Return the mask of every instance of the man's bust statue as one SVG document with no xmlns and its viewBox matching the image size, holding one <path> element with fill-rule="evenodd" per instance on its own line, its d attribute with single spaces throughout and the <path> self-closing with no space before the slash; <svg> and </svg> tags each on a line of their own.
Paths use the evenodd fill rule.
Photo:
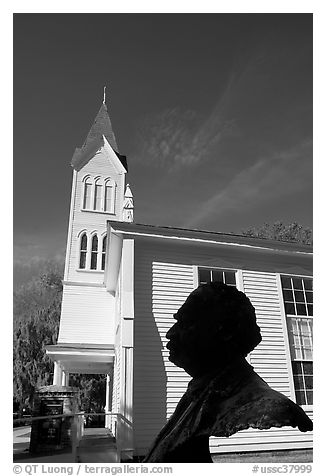
<svg viewBox="0 0 326 476">
<path fill-rule="evenodd" d="M 169 360 L 184 370 L 193 377 L 188 385 L 188 389 L 179 402 L 173 414 L 158 435 L 143 462 L 212 462 L 209 450 L 209 436 L 227 437 L 241 430 L 249 428 L 264 429 L 286 426 L 298 427 L 303 432 L 312 430 L 312 422 L 301 408 L 285 396 L 269 387 L 267 383 L 256 374 L 245 358 L 261 341 L 260 329 L 256 323 L 255 310 L 247 296 L 234 287 L 218 282 L 214 282 L 200 286 L 192 292 L 175 315 L 176 322 L 165 335 L 169 341 L 167 347 L 170 352 Z"/>
</svg>

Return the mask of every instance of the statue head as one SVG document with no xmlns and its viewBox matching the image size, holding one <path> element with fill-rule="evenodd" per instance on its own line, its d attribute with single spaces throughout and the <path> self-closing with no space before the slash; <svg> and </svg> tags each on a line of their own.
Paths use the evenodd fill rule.
<svg viewBox="0 0 326 476">
<path fill-rule="evenodd" d="M 228 286 L 221 282 L 212 282 L 200 286 L 191 293 L 175 315 L 176 322 L 165 335 L 169 341 L 167 347 L 170 352 L 169 360 L 178 366 L 183 368 L 192 376 L 201 376 L 218 369 L 237 359 L 244 357 L 258 345 L 261 340 L 260 329 L 256 323 L 255 310 L 247 296 L 233 286 Z"/>
</svg>

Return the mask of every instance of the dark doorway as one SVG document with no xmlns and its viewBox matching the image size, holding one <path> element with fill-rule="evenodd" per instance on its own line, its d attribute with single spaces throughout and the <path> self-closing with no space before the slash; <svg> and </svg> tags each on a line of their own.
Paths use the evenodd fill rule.
<svg viewBox="0 0 326 476">
<path fill-rule="evenodd" d="M 79 388 L 80 410 L 86 413 L 94 413 L 94 415 L 85 416 L 85 427 L 91 428 L 94 427 L 105 427 L 105 419 L 104 415 L 96 415 L 96 413 L 105 413 L 106 391 L 106 374 L 70 374 L 70 385 Z"/>
</svg>

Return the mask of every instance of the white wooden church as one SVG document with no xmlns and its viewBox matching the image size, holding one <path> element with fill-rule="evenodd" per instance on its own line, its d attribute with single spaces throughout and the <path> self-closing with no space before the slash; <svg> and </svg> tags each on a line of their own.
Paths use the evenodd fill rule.
<svg viewBox="0 0 326 476">
<path fill-rule="evenodd" d="M 134 223 L 133 196 L 126 179 L 128 171 L 126 157 L 119 153 L 107 107 L 103 102 L 83 146 L 75 150 L 72 160 L 73 175 L 61 318 L 58 343 L 47 348 L 47 352 L 54 362 L 54 385 L 68 385 L 70 373 L 107 374 L 106 411 L 121 413 L 125 419 L 122 426 L 112 428 L 122 445 L 124 459 L 144 455 L 153 439 L 165 423 L 185 390 L 191 377 L 168 361 L 165 334 L 173 323 L 173 315 L 197 284 L 213 280 L 221 280 L 245 292 L 254 305 L 263 340 L 247 358 L 255 370 L 274 388 L 298 403 L 312 418 L 312 250 L 310 246 L 222 233 L 147 225 Z M 291 427 L 261 431 L 250 429 L 227 438 L 211 438 L 211 453 L 241 452 L 312 448 L 312 434 L 299 432 Z"/>
</svg>

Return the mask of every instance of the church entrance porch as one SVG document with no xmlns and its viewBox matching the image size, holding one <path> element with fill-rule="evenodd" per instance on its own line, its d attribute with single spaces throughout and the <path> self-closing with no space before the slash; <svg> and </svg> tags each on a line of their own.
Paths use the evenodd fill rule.
<svg viewBox="0 0 326 476">
<path fill-rule="evenodd" d="M 47 355 L 54 361 L 54 369 L 53 384 L 61 386 L 70 386 L 78 388 L 81 408 L 86 413 L 106 413 L 112 411 L 112 395 L 113 375 L 114 347 L 110 345 L 105 346 L 101 345 L 73 344 L 58 344 L 46 346 Z M 110 417 L 106 416 L 93 416 L 86 417 L 84 422 L 86 427 L 102 427 L 111 428 L 112 424 Z"/>
<path fill-rule="evenodd" d="M 83 437 L 82 438 L 77 449 L 77 462 L 84 463 L 116 463 L 120 460 L 115 439 L 110 431 L 106 428 L 85 428 Z"/>
</svg>

